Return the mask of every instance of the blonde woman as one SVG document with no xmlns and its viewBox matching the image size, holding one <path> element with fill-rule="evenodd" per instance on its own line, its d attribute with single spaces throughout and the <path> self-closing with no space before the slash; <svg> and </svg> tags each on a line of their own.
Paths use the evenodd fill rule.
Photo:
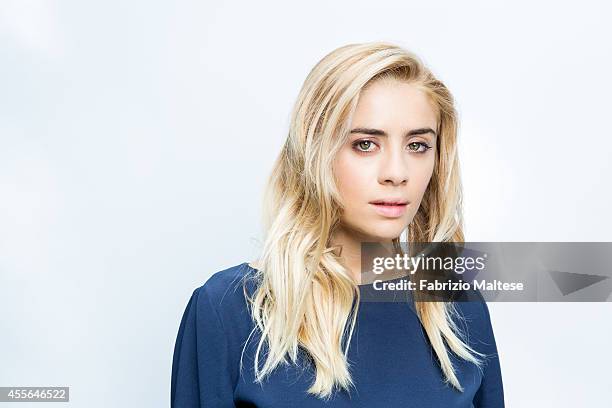
<svg viewBox="0 0 612 408">
<path fill-rule="evenodd" d="M 459 164 L 457 153 L 457 117 L 450 91 L 412 53 L 393 44 L 378 42 L 343 46 L 326 55 L 307 76 L 292 112 L 289 133 L 271 174 L 265 196 L 265 239 L 260 259 L 219 271 L 193 292 L 182 319 L 174 351 L 171 385 L 171 402 L 173 407 L 478 407 L 504 407 L 502 379 L 494 336 L 486 302 L 417 302 L 413 309 L 400 302 L 360 302 L 360 293 L 369 286 L 361 283 L 360 251 L 362 242 L 397 243 L 404 233 L 409 242 L 463 242 Z"/>
</svg>

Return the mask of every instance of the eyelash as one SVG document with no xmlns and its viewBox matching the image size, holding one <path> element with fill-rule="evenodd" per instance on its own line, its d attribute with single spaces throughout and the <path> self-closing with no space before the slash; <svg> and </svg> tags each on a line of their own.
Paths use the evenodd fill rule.
<svg viewBox="0 0 612 408">
<path fill-rule="evenodd" d="M 361 139 L 363 140 L 358 140 L 352 143 L 352 146 L 354 150 L 358 153 L 363 154 L 367 154 L 365 155 L 372 153 L 372 151 L 367 151 L 361 150 L 358 148 L 359 144 L 364 142 L 368 142 L 372 144 L 376 144 L 371 140 L 365 139 Z M 417 144 L 421 146 L 418 148 L 425 148 L 425 150 L 421 151 L 417 151 L 410 149 L 409 149 L 412 153 L 419 154 L 423 154 L 427 152 L 430 148 L 433 148 L 426 143 L 422 142 L 412 142 L 407 145 Z"/>
</svg>

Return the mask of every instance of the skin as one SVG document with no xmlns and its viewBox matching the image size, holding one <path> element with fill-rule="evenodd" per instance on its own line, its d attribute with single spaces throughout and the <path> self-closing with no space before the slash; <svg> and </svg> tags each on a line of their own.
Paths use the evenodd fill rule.
<svg viewBox="0 0 612 408">
<path fill-rule="evenodd" d="M 374 82 L 362 91 L 351 125 L 351 134 L 334 159 L 334 172 L 339 192 L 345 205 L 341 220 L 341 226 L 332 237 L 332 244 L 342 246 L 342 258 L 357 282 L 361 283 L 360 251 L 362 242 L 388 242 L 400 236 L 413 219 L 419 207 L 432 175 L 435 163 L 436 147 L 437 111 L 427 95 L 414 84 L 392 80 Z M 400 198 L 409 202 L 403 216 L 393 218 L 379 214 L 370 202 L 389 198 Z M 361 133 L 357 128 L 379 129 L 385 132 L 386 136 Z M 408 132 L 429 127 L 433 131 L 409 136 Z"/>
</svg>

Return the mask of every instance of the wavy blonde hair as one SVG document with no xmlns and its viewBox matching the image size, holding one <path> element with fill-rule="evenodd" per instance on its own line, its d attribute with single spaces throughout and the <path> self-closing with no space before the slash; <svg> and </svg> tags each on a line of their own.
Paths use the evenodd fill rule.
<svg viewBox="0 0 612 408">
<path fill-rule="evenodd" d="M 280 364 L 298 362 L 298 352 L 302 348 L 316 369 L 316 376 L 308 392 L 322 398 L 330 397 L 337 386 L 347 390 L 354 385 L 346 359 L 359 305 L 359 288 L 330 240 L 340 221 L 342 201 L 335 184 L 333 161 L 336 153 L 347 140 L 349 128 L 361 91 L 374 81 L 386 79 L 405 81 L 417 86 L 428 95 L 438 113 L 438 145 L 433 174 L 418 211 L 408 227 L 408 241 L 413 242 L 463 242 L 461 186 L 457 153 L 457 116 L 452 96 L 444 84 L 433 76 L 416 55 L 396 45 L 383 42 L 344 45 L 326 55 L 311 71 L 304 82 L 292 112 L 288 136 L 272 170 L 264 197 L 264 218 L 265 238 L 254 278 L 257 282 L 256 291 L 248 298 L 255 327 L 261 334 L 255 357 L 255 378 L 259 383 Z M 436 354 L 446 382 L 463 392 L 449 356 L 449 349 L 461 358 L 481 367 L 480 354 L 462 340 L 461 331 L 452 317 L 459 316 L 452 302 L 415 302 L 417 314 Z M 260 368 L 260 355 L 267 345 L 267 357 Z M 399 237 L 393 240 L 394 245 L 399 245 Z"/>
</svg>

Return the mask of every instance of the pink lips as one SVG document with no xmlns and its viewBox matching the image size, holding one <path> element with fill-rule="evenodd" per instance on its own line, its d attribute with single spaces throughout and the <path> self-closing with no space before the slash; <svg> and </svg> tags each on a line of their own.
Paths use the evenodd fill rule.
<svg viewBox="0 0 612 408">
<path fill-rule="evenodd" d="M 372 202 L 370 203 L 374 208 L 377 213 L 385 217 L 395 218 L 400 217 L 404 214 L 407 208 L 408 202 L 403 202 L 398 200 L 396 201 L 386 201 Z"/>
</svg>

